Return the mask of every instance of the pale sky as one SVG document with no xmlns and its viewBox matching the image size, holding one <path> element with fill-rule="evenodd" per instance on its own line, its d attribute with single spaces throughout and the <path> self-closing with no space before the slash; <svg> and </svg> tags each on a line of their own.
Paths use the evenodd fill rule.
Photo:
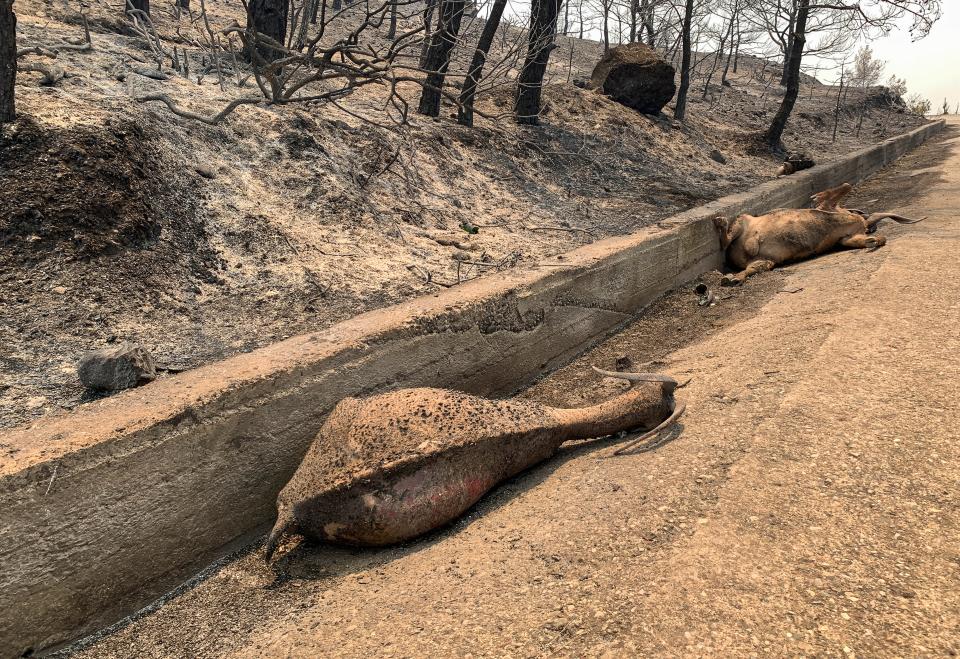
<svg viewBox="0 0 960 659">
<path fill-rule="evenodd" d="M 943 11 L 942 16 L 926 38 L 912 43 L 908 30 L 909 22 L 904 23 L 903 28 L 871 43 L 875 57 L 886 61 L 884 81 L 892 74 L 905 79 L 908 87 L 908 94 L 917 92 L 929 99 L 935 112 L 941 107 L 944 97 L 948 99 L 953 109 L 960 101 L 960 0 L 943 0 L 941 4 Z"/>
</svg>

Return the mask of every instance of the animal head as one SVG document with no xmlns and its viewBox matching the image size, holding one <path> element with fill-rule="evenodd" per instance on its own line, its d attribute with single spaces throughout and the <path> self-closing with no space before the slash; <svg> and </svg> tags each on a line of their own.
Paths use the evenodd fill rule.
<svg viewBox="0 0 960 659">
<path fill-rule="evenodd" d="M 778 170 L 776 174 L 777 177 L 786 176 L 794 173 L 795 169 L 793 163 L 787 161 L 782 164 Z"/>
</svg>

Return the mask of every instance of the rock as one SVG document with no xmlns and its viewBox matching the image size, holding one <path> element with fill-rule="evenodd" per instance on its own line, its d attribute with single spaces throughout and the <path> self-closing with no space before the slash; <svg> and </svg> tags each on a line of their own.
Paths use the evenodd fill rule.
<svg viewBox="0 0 960 659">
<path fill-rule="evenodd" d="M 675 74 L 674 68 L 657 55 L 651 48 L 639 43 L 633 43 L 611 49 L 596 66 L 591 77 L 591 88 L 600 90 L 614 100 L 645 114 L 658 114 L 661 110 L 673 97 L 676 91 L 674 80 Z"/>
<path fill-rule="evenodd" d="M 113 348 L 103 349 L 86 354 L 78 363 L 78 375 L 81 382 L 88 390 L 103 391 L 118 391 L 136 386 L 156 379 L 156 369 L 154 360 L 144 347 L 138 344 L 125 343 Z"/>
<path fill-rule="evenodd" d="M 713 160 L 721 164 L 726 164 L 727 160 L 723 154 L 717 149 L 713 149 L 708 156 Z"/>
<path fill-rule="evenodd" d="M 199 165 L 194 167 L 195 172 L 202 177 L 208 179 L 215 179 L 215 172 L 210 168 L 203 165 Z"/>
</svg>

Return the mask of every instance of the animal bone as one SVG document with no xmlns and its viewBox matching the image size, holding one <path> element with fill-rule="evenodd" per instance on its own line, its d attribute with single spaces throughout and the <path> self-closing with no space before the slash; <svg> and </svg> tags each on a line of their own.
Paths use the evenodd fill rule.
<svg viewBox="0 0 960 659">
<path fill-rule="evenodd" d="M 740 215 L 731 224 L 725 217 L 716 217 L 714 222 L 720 234 L 720 246 L 725 251 L 727 262 L 742 270 L 738 273 L 724 276 L 720 284 L 729 286 L 741 284 L 751 275 L 771 269 L 777 265 L 821 254 L 838 247 L 877 249 L 886 243 L 885 236 L 870 236 L 882 219 L 891 219 L 904 224 L 916 223 L 925 218 L 914 220 L 892 213 L 874 213 L 867 216 L 860 211 L 841 208 L 839 203 L 853 188 L 847 182 L 839 186 L 823 191 L 812 196 L 816 209 L 777 209 L 761 216 Z"/>
<path fill-rule="evenodd" d="M 426 388 L 403 389 L 363 399 L 345 398 L 331 412 L 294 475 L 277 497 L 278 519 L 266 542 L 265 558 L 269 561 L 283 535 L 296 532 L 321 541 L 357 546 L 379 546 L 402 542 L 454 521 L 497 484 L 551 457 L 565 441 L 606 436 L 642 426 L 654 434 L 674 421 L 684 410 L 672 397 L 678 381 L 666 376 L 652 374 L 608 373 L 638 384 L 625 393 L 598 405 L 580 409 L 561 409 L 521 400 L 492 400 L 450 390 Z"/>
</svg>

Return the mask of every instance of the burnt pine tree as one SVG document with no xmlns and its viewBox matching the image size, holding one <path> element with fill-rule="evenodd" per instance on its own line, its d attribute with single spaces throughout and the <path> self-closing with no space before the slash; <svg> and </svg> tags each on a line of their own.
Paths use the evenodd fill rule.
<svg viewBox="0 0 960 659">
<path fill-rule="evenodd" d="M 555 39 L 556 25 L 562 0 L 532 0 L 531 20 L 526 58 L 518 79 L 518 86 L 515 107 L 516 121 L 521 124 L 535 125 L 539 123 L 540 103 L 544 78 L 550 54 L 556 46 Z"/>
<path fill-rule="evenodd" d="M 281 44 L 285 43 L 288 18 L 289 0 L 251 0 L 248 4 L 248 12 L 247 21 L 248 29 L 253 29 L 259 35 L 263 35 Z M 258 50 L 261 56 L 268 61 L 275 59 L 280 55 L 274 49 L 261 46 Z"/>
<path fill-rule="evenodd" d="M 421 95 L 418 109 L 419 113 L 429 116 L 439 117 L 444 79 L 449 66 L 451 52 L 456 44 L 464 8 L 464 0 L 440 0 L 437 26 L 432 35 L 423 68 L 428 72 Z"/>
<path fill-rule="evenodd" d="M 473 126 L 473 110 L 476 91 L 489 50 L 501 20 L 506 4 L 506 0 L 495 0 L 478 41 L 473 58 L 468 71 L 460 97 L 460 107 L 458 111 L 458 123 L 467 126 Z"/>
<path fill-rule="evenodd" d="M 799 94 L 801 61 L 806 39 L 805 33 L 809 7 L 809 0 L 798 0 L 798 4 L 791 45 L 788 61 L 788 69 L 786 79 L 786 92 L 779 109 L 765 135 L 768 145 L 775 151 L 783 151 L 782 136 Z"/>
<path fill-rule="evenodd" d="M 13 11 L 13 0 L 0 0 L 0 123 L 4 123 L 14 121 L 15 117 L 14 87 L 17 68 L 16 60 L 17 56 L 16 45 L 16 17 Z"/>
<path fill-rule="evenodd" d="M 686 0 L 684 17 L 682 23 L 681 29 L 682 51 L 680 81 L 674 113 L 674 118 L 681 122 L 685 117 L 687 97 L 690 83 L 691 49 L 691 29 L 694 0 Z"/>
</svg>

